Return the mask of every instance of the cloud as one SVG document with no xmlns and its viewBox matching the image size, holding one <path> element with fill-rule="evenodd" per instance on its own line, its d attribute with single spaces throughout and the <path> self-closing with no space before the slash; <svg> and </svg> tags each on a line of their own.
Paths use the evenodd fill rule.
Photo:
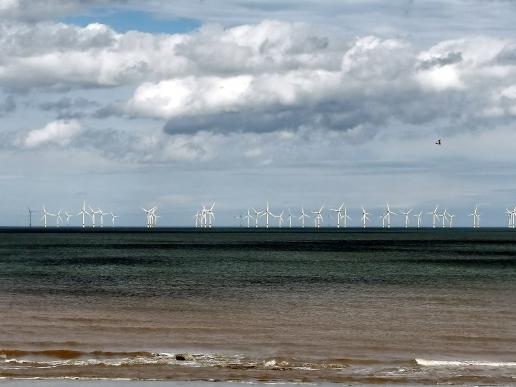
<svg viewBox="0 0 516 387">
<path fill-rule="evenodd" d="M 72 140 L 75 137 L 81 132 L 81 126 L 79 122 L 75 120 L 59 120 L 57 121 L 53 121 L 44 126 L 43 128 L 30 131 L 23 140 L 23 145 L 28 148 L 33 148 L 49 144 L 64 146 L 68 145 Z"/>
</svg>

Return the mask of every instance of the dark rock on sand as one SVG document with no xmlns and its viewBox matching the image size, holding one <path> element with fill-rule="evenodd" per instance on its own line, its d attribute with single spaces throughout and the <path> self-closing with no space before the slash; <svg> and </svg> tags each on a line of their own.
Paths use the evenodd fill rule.
<svg viewBox="0 0 516 387">
<path fill-rule="evenodd" d="M 175 357 L 176 360 L 181 361 L 192 361 L 193 359 L 193 357 L 189 354 L 176 354 Z"/>
</svg>

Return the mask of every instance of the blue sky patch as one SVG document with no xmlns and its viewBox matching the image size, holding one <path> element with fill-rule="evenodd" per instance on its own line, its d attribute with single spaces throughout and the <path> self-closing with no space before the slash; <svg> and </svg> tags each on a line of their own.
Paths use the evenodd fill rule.
<svg viewBox="0 0 516 387">
<path fill-rule="evenodd" d="M 97 10 L 87 15 L 72 16 L 61 18 L 60 21 L 67 23 L 81 26 L 85 26 L 92 23 L 100 23 L 108 25 L 117 31 L 122 33 L 131 30 L 135 30 L 150 33 L 187 33 L 200 27 L 201 23 L 196 20 L 180 18 L 174 19 L 165 19 L 157 18 L 154 14 L 139 11 L 119 10 L 111 10 Z"/>
</svg>

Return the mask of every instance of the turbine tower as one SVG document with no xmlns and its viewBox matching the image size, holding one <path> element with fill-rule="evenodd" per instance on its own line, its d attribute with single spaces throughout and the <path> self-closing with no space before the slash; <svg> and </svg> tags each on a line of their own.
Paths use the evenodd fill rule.
<svg viewBox="0 0 516 387">
<path fill-rule="evenodd" d="M 478 205 L 475 205 L 474 211 L 468 216 L 473 216 L 473 228 L 479 228 L 480 226 L 480 215 L 478 212 Z"/>
<path fill-rule="evenodd" d="M 322 205 L 320 209 L 317 211 L 312 211 L 314 215 L 314 224 L 315 228 L 320 228 L 320 225 L 323 220 L 322 212 L 324 207 L 324 205 Z"/>
<path fill-rule="evenodd" d="M 421 227 L 421 223 L 423 212 L 421 211 L 417 214 L 412 215 L 417 218 L 417 228 L 420 228 Z"/>
<path fill-rule="evenodd" d="M 412 209 L 410 209 L 405 212 L 402 211 L 401 213 L 405 216 L 405 228 L 408 228 L 409 224 L 409 218 L 410 214 L 412 211 Z"/>
<path fill-rule="evenodd" d="M 115 215 L 112 210 L 110 213 L 112 217 L 112 227 L 115 227 L 116 219 L 120 216 Z"/>
<path fill-rule="evenodd" d="M 263 212 L 262 212 L 261 216 L 265 216 L 266 218 L 266 228 L 269 228 L 269 216 L 275 217 L 274 216 L 274 215 L 271 211 L 270 213 L 269 203 L 267 200 L 266 206 L 266 210 Z"/>
<path fill-rule="evenodd" d="M 342 216 L 342 210 L 344 206 L 344 203 L 342 203 L 340 207 L 336 209 L 330 209 L 330 211 L 332 211 L 336 213 L 337 217 L 337 228 L 340 228 L 340 223 Z"/>
<path fill-rule="evenodd" d="M 398 214 L 392 211 L 391 210 L 388 202 L 386 202 L 385 219 L 386 217 L 387 223 L 387 228 L 390 228 L 391 226 L 391 215 L 396 215 Z"/>
<path fill-rule="evenodd" d="M 292 217 L 293 217 L 290 207 L 288 210 L 288 214 L 289 214 L 287 219 L 288 219 L 289 224 L 289 228 L 292 228 Z"/>
<path fill-rule="evenodd" d="M 259 224 L 259 218 L 262 214 L 262 212 L 260 211 L 258 211 L 254 208 L 252 208 L 252 209 L 255 214 L 254 218 L 255 220 L 255 228 L 258 228 Z"/>
<path fill-rule="evenodd" d="M 368 214 L 369 216 L 370 214 L 365 210 L 364 206 L 361 206 L 362 212 L 362 217 L 361 217 L 363 228 L 365 228 L 367 227 L 367 223 L 369 220 Z"/>
<path fill-rule="evenodd" d="M 96 222 L 96 215 L 101 213 L 97 210 L 94 210 L 90 205 L 89 207 L 90 213 L 92 220 L 92 227 L 95 228 Z"/>
<path fill-rule="evenodd" d="M 32 214 L 38 211 L 34 210 L 31 210 L 28 206 L 29 222 L 29 226 L 31 229 L 32 225 Z"/>
<path fill-rule="evenodd" d="M 44 228 L 47 228 L 48 217 L 51 216 L 58 216 L 55 214 L 53 214 L 47 211 L 45 206 L 44 204 L 42 211 L 43 211 L 43 215 L 41 219 L 44 223 Z"/>
<path fill-rule="evenodd" d="M 83 205 L 80 211 L 77 215 L 78 216 L 82 216 L 82 228 L 85 228 L 85 216 L 87 215 L 91 215 L 87 212 L 86 208 L 86 204 L 84 200 L 83 203 Z"/>
<path fill-rule="evenodd" d="M 305 213 L 304 208 L 302 208 L 300 218 L 299 216 L 299 220 L 301 220 L 302 228 L 306 227 L 305 226 L 305 218 L 310 218 L 310 216 L 309 215 Z"/>
<path fill-rule="evenodd" d="M 427 215 L 432 215 L 432 228 L 435 228 L 436 226 L 436 222 L 437 222 L 439 217 L 438 212 L 439 205 L 438 207 L 438 204 L 432 212 L 428 212 Z"/>
<path fill-rule="evenodd" d="M 74 216 L 67 211 L 64 211 L 64 214 L 66 218 L 66 225 L 69 226 L 70 224 L 70 219 Z"/>
<path fill-rule="evenodd" d="M 206 215 L 209 229 L 210 228 L 212 228 L 213 224 L 213 223 L 215 220 L 214 210 L 215 202 L 213 202 L 212 206 L 208 209 L 206 211 Z"/>
<path fill-rule="evenodd" d="M 344 228 L 347 228 L 347 220 L 351 220 L 352 218 L 348 215 L 347 208 L 348 207 L 344 207 L 343 212 L 343 216 L 342 216 L 344 221 L 344 225 L 343 223 Z"/>
</svg>

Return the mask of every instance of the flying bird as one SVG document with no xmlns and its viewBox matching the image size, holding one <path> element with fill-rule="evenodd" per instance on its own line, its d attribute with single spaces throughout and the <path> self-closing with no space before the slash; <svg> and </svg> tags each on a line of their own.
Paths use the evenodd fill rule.
<svg viewBox="0 0 516 387">
<path fill-rule="evenodd" d="M 441 139 L 439 139 L 434 143 L 437 145 L 442 145 Z"/>
</svg>

